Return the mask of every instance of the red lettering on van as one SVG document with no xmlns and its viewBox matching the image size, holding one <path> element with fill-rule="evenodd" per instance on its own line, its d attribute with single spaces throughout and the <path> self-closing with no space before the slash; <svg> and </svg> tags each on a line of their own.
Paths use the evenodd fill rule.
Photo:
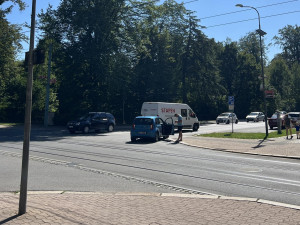
<svg viewBox="0 0 300 225">
<path fill-rule="evenodd" d="M 164 113 L 175 113 L 175 109 L 171 108 L 161 108 L 161 112 Z"/>
</svg>

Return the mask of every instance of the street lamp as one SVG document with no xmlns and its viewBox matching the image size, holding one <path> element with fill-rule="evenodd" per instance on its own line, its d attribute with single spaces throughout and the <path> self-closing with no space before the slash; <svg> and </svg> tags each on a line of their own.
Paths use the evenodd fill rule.
<svg viewBox="0 0 300 225">
<path fill-rule="evenodd" d="M 257 13 L 258 15 L 259 29 L 258 29 L 255 31 L 259 34 L 260 40 L 260 47 L 261 61 L 261 65 L 262 81 L 262 85 L 264 100 L 265 125 L 266 134 L 265 138 L 269 137 L 268 136 L 268 132 L 267 117 L 267 106 L 266 102 L 265 87 L 264 71 L 263 56 L 262 40 L 262 36 L 266 35 L 267 33 L 262 30 L 261 29 L 260 19 L 260 15 L 258 11 L 255 7 L 249 6 L 245 6 L 241 4 L 236 4 L 236 7 L 249 8 L 254 9 Z"/>
</svg>

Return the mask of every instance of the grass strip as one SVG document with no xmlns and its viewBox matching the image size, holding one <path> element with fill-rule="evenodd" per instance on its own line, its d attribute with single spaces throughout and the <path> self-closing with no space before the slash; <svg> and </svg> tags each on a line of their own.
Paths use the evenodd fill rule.
<svg viewBox="0 0 300 225">
<path fill-rule="evenodd" d="M 0 123 L 0 125 L 7 126 L 14 126 L 22 124 L 20 123 Z"/>
<path fill-rule="evenodd" d="M 265 137 L 265 133 L 234 133 L 228 132 L 226 133 L 218 133 L 200 134 L 194 136 L 198 136 L 207 137 L 222 138 L 227 138 L 246 139 L 264 139 Z M 282 134 L 278 134 L 276 130 L 276 132 L 269 132 L 268 137 L 269 138 L 276 138 L 284 136 L 286 136 L 286 131 L 284 130 L 283 129 Z M 295 127 L 292 131 L 294 138 L 296 133 L 295 129 Z"/>
</svg>

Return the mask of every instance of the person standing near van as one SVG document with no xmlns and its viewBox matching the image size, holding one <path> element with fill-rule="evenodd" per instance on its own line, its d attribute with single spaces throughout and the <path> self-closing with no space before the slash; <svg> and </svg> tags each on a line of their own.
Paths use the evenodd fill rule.
<svg viewBox="0 0 300 225">
<path fill-rule="evenodd" d="M 181 115 L 176 113 L 174 116 L 177 117 L 177 123 L 179 135 L 176 141 L 177 142 L 182 141 L 182 130 L 183 126 L 182 121 L 182 117 Z"/>
<path fill-rule="evenodd" d="M 284 123 L 286 131 L 286 139 L 288 139 L 288 131 L 290 131 L 291 139 L 293 138 L 292 131 L 292 127 L 291 120 L 288 114 L 287 113 L 284 117 Z"/>
</svg>

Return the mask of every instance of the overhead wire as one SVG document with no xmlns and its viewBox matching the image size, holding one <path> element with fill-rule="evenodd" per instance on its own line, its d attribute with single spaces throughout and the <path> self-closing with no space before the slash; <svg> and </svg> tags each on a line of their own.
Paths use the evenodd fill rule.
<svg viewBox="0 0 300 225">
<path fill-rule="evenodd" d="M 186 4 L 198 1 L 200 0 L 190 0 L 192 1 L 183 2 L 183 4 Z"/>
<path fill-rule="evenodd" d="M 210 28 L 215 27 L 228 25 L 238 23 L 250 21 L 255 20 L 257 20 L 257 18 L 250 18 L 252 19 L 248 19 L 236 21 L 220 24 L 210 26 L 206 26 L 206 28 Z M 300 12 L 300 10 L 296 11 L 288 12 L 277 14 L 275 14 L 267 16 L 262 16 L 261 19 L 264 18 L 268 18 L 272 17 L 285 15 L 289 14 L 298 13 Z"/>
<path fill-rule="evenodd" d="M 200 20 L 209 19 L 209 18 L 213 18 L 217 17 L 222 16 L 233 14 L 234 14 L 242 12 L 252 10 L 250 9 L 245 9 L 237 11 L 236 11 L 225 13 L 209 16 L 200 18 Z M 298 1 L 300 0 L 291 0 L 289 1 L 288 1 L 277 3 L 267 5 L 256 7 L 257 9 L 262 8 L 272 7 L 273 6 L 285 4 Z M 197 1 L 199 0 L 195 0 L 193 1 Z M 188 1 L 187 3 L 189 3 Z"/>
<path fill-rule="evenodd" d="M 229 15 L 247 11 L 252 10 L 250 9 L 244 9 L 242 10 L 230 12 L 214 15 L 203 17 L 199 19 L 202 20 L 203 20 L 217 17 Z M 238 23 L 250 21 L 258 19 L 256 18 L 250 18 L 252 19 L 248 19 L 230 22 L 226 23 L 218 24 L 210 26 L 205 26 L 205 28 L 210 28 L 215 27 L 228 25 Z M 276 3 L 256 7 L 257 9 L 271 7 L 275 6 L 280 5 L 286 4 L 299 1 L 300 0 L 290 0 L 288 1 L 287 1 Z M 299 10 L 297 10 L 295 11 L 287 12 L 276 14 L 271 15 L 267 16 L 263 16 L 260 18 L 267 18 L 285 15 L 289 14 L 298 13 L 300 12 Z M 186 4 L 198 1 L 200 0 L 190 0 L 192 1 L 183 2 L 183 4 Z"/>
</svg>

